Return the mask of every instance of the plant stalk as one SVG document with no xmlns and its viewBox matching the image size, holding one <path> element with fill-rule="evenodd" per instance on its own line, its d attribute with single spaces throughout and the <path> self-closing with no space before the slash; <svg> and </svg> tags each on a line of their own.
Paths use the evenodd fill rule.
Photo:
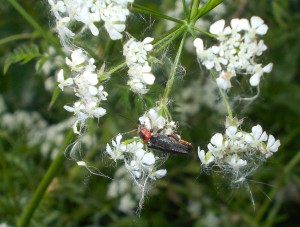
<svg viewBox="0 0 300 227">
<path fill-rule="evenodd" d="M 173 88 L 174 81 L 176 74 L 177 69 L 179 62 L 179 61 L 183 48 L 186 37 L 187 32 L 185 32 L 182 39 L 176 55 L 172 69 L 168 80 L 166 86 L 163 96 L 160 104 L 162 108 L 163 106 L 162 110 L 163 108 L 164 110 L 167 105 L 168 97 L 170 93 L 172 86 Z"/>
<path fill-rule="evenodd" d="M 40 203 L 48 187 L 52 181 L 53 179 L 62 168 L 62 166 L 65 160 L 64 152 L 67 147 L 70 143 L 70 139 L 71 140 L 73 136 L 73 132 L 74 131 L 70 130 L 67 135 L 63 144 L 59 152 L 51 164 L 39 185 L 34 193 L 32 198 L 31 199 L 27 204 L 24 209 L 22 214 L 19 220 L 18 226 L 20 227 L 24 227 L 29 226 L 30 222 L 31 219 L 36 209 Z"/>
</svg>

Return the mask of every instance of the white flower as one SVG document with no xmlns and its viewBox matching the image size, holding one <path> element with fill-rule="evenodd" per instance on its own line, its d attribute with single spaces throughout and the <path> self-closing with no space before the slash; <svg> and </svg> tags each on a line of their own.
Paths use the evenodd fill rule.
<svg viewBox="0 0 300 227">
<path fill-rule="evenodd" d="M 163 129 L 166 125 L 166 119 L 159 114 L 159 110 L 156 108 L 152 108 L 141 117 L 139 119 L 141 125 L 143 125 L 149 130 L 153 131 L 153 133 L 155 133 L 159 130 Z M 172 123 L 168 126 L 173 127 L 172 125 L 176 126 L 175 121 L 174 124 Z M 169 130 L 167 131 L 170 132 Z M 170 134 L 172 133 L 168 133 Z"/>
<path fill-rule="evenodd" d="M 124 153 L 126 149 L 126 144 L 125 146 L 122 142 L 121 144 L 122 135 L 119 134 L 116 138 L 116 141 L 112 140 L 112 144 L 113 148 L 111 148 L 109 144 L 107 144 L 106 151 L 111 157 L 115 162 L 119 159 L 123 159 L 123 153 Z"/>
<path fill-rule="evenodd" d="M 237 127 L 235 126 L 229 126 L 226 130 L 226 135 L 231 139 L 235 137 L 237 131 Z"/>
<path fill-rule="evenodd" d="M 222 151 L 224 147 L 223 142 L 223 135 L 220 133 L 216 133 L 211 139 L 211 140 L 207 147 L 208 147 L 208 148 L 216 158 L 216 156 L 222 157 L 221 151 Z"/>
<path fill-rule="evenodd" d="M 267 150 L 273 152 L 277 152 L 278 149 L 280 145 L 280 141 L 278 140 L 275 141 L 275 139 L 273 135 L 269 135 L 268 141 L 267 144 Z"/>
<path fill-rule="evenodd" d="M 140 152 L 140 150 L 144 151 L 143 149 L 144 145 L 140 142 L 138 142 L 134 141 L 134 142 L 128 144 L 127 147 L 126 152 L 134 154 L 137 152 Z"/>
<path fill-rule="evenodd" d="M 120 5 L 125 6 L 127 6 L 128 3 L 132 3 L 135 1 L 133 0 L 115 0 L 113 1 Z"/>
<path fill-rule="evenodd" d="M 145 94 L 147 93 L 149 89 L 147 89 L 145 84 L 143 83 L 138 79 L 132 79 L 134 80 L 130 80 L 126 83 L 130 86 L 130 89 L 135 93 L 141 94 Z"/>
<path fill-rule="evenodd" d="M 155 162 L 155 158 L 153 154 L 151 153 L 145 153 L 145 151 L 143 150 L 137 150 L 137 151 L 135 154 L 135 159 L 130 162 L 130 166 L 127 167 L 130 172 L 133 172 L 136 178 L 140 178 L 142 175 L 146 170 L 150 170 L 152 169 Z"/>
<path fill-rule="evenodd" d="M 264 153 L 265 151 L 266 155 L 266 158 L 269 158 L 275 151 L 276 153 L 278 149 L 280 145 L 281 145 L 279 140 L 275 140 L 274 136 L 273 135 L 269 135 L 269 137 L 267 143 L 266 150 L 262 152 Z"/>
<path fill-rule="evenodd" d="M 225 39 L 226 35 L 229 35 L 231 33 L 231 29 L 228 27 L 225 28 L 225 20 L 222 19 L 222 20 L 217 21 L 210 26 L 209 32 L 213 34 L 217 35 L 219 40 L 222 41 Z"/>
<path fill-rule="evenodd" d="M 154 38 L 148 37 L 146 38 L 145 38 L 143 42 L 136 41 L 136 40 L 132 38 L 124 44 L 123 51 L 123 55 L 126 56 L 126 62 L 128 66 L 129 66 L 134 63 L 143 64 L 146 62 L 147 58 L 147 52 L 151 51 L 153 47 L 150 43 L 153 39 Z"/>
<path fill-rule="evenodd" d="M 68 58 L 66 58 L 66 64 L 70 66 L 70 68 L 74 70 L 75 71 L 80 71 L 82 67 L 81 64 L 83 64 L 85 61 L 85 57 L 81 49 L 76 49 L 76 50 L 72 52 L 71 56 L 71 60 Z"/>
<path fill-rule="evenodd" d="M 125 24 L 116 21 L 110 20 L 106 20 L 104 25 L 109 35 L 112 40 L 117 40 L 122 38 L 124 36 L 121 34 L 125 29 L 126 28 Z"/>
<path fill-rule="evenodd" d="M 254 47 L 254 49 L 257 56 L 261 56 L 264 51 L 267 50 L 267 46 L 265 45 L 263 40 L 260 40 L 256 48 L 256 51 Z"/>
<path fill-rule="evenodd" d="M 93 35 L 96 36 L 99 34 L 99 30 L 98 29 L 95 25 L 94 23 L 100 21 L 100 15 L 97 13 L 99 12 L 93 13 L 83 10 L 82 12 L 81 10 L 80 16 L 77 17 L 77 20 L 80 21 L 86 25 L 90 30 Z"/>
<path fill-rule="evenodd" d="M 238 132 L 238 130 L 236 126 L 229 126 L 226 130 L 226 134 L 230 140 L 239 140 L 244 136 L 242 132 Z"/>
<path fill-rule="evenodd" d="M 261 126 L 259 125 L 255 125 L 257 126 L 252 127 L 252 133 L 250 134 L 246 134 L 245 139 L 245 141 L 249 144 L 254 147 L 258 147 L 262 144 L 260 143 L 263 142 L 267 140 L 268 138 L 267 133 L 263 131 Z"/>
<path fill-rule="evenodd" d="M 227 117 L 226 122 L 226 132 L 223 136 L 221 133 L 217 133 L 211 138 L 211 142 L 208 146 L 209 151 L 206 153 L 198 147 L 198 156 L 204 169 L 206 170 L 219 172 L 231 177 L 231 183 L 235 184 L 239 182 L 242 183 L 246 177 L 252 174 L 259 166 L 263 162 L 277 151 L 280 145 L 280 140 L 275 141 L 275 138 L 271 135 L 268 137 L 267 133 L 263 131 L 262 127 L 259 125 L 252 127 L 252 132 L 250 133 L 245 132 L 240 129 L 241 122 L 236 118 Z M 212 168 L 207 169 L 207 165 L 213 162 Z M 268 142 L 266 144 L 267 138 Z"/>
<path fill-rule="evenodd" d="M 98 88 L 98 93 L 100 101 L 103 100 L 107 100 L 108 93 L 103 90 L 104 88 L 101 84 Z"/>
<path fill-rule="evenodd" d="M 139 121 L 141 125 L 142 125 L 147 129 L 151 131 L 152 130 L 152 126 L 150 120 L 150 118 L 148 116 L 148 112 L 143 115 L 144 116 L 139 117 Z"/>
<path fill-rule="evenodd" d="M 151 37 L 147 37 L 142 41 L 143 45 L 143 48 L 148 52 L 152 50 L 153 49 L 153 45 L 151 44 L 150 43 L 155 39 Z"/>
<path fill-rule="evenodd" d="M 232 77 L 233 76 L 231 72 L 227 71 L 227 72 L 222 71 L 220 75 L 216 80 L 218 87 L 219 87 L 224 90 L 226 90 L 230 88 L 231 88 L 231 83 L 230 81 Z"/>
<path fill-rule="evenodd" d="M 198 55 L 198 50 L 200 55 L 201 53 L 204 49 L 203 40 L 199 38 L 197 38 L 193 41 L 195 42 L 193 43 L 196 48 L 197 52 Z"/>
<path fill-rule="evenodd" d="M 129 11 L 127 8 L 128 3 L 134 1 L 132 0 L 128 1 L 124 0 L 116 0 L 94 1 L 90 0 L 82 1 L 84 0 L 69 1 L 58 1 L 55 4 L 53 0 L 48 0 L 49 4 L 51 5 L 52 11 L 57 21 L 57 29 L 62 40 L 65 45 L 67 43 L 64 37 L 71 37 L 75 35 L 65 25 L 69 22 L 79 21 L 84 25 L 82 30 L 88 28 L 94 36 L 100 35 L 96 23 L 102 19 L 104 22 L 104 26 L 110 36 L 112 40 L 120 39 L 124 36 L 121 33 L 125 30 L 126 26 L 125 25 L 127 16 L 129 15 Z M 64 16 L 68 17 L 70 21 L 59 21 Z"/>
<path fill-rule="evenodd" d="M 260 17 L 256 16 L 252 16 L 250 20 L 251 22 L 251 27 L 248 31 L 251 38 L 254 37 L 255 37 L 256 34 L 261 35 L 265 35 L 268 29 L 268 27 Z"/>
<path fill-rule="evenodd" d="M 151 67 L 147 61 L 147 53 L 153 49 L 153 45 L 149 43 L 153 41 L 152 37 L 147 37 L 141 42 L 137 41 L 132 38 L 125 43 L 123 47 L 123 54 L 126 58 L 126 63 L 129 68 L 128 73 L 129 77 L 129 81 L 127 83 L 131 88 L 132 91 L 136 93 L 143 94 L 147 93 L 149 89 L 148 89 L 146 85 L 153 85 L 155 78 L 151 71 Z"/>
<path fill-rule="evenodd" d="M 134 176 L 134 177 L 138 179 L 139 178 L 141 177 L 142 173 L 141 167 L 139 166 L 135 160 L 132 160 L 130 163 L 130 165 L 126 165 L 126 167 L 130 173 L 131 172 Z"/>
<path fill-rule="evenodd" d="M 106 114 L 106 110 L 104 108 L 100 107 L 99 108 L 96 102 L 91 102 L 86 105 L 85 110 L 88 115 L 92 117 L 98 118 L 104 116 Z"/>
<path fill-rule="evenodd" d="M 260 64 L 254 66 L 254 70 L 253 68 L 254 73 L 251 77 L 249 81 L 252 87 L 253 86 L 258 86 L 260 81 L 260 79 L 264 72 L 265 73 L 270 73 L 272 69 L 273 65 L 274 64 L 270 63 L 269 64 L 262 68 Z"/>
<path fill-rule="evenodd" d="M 224 90 L 229 90 L 232 86 L 230 80 L 238 74 L 251 76 L 250 81 L 250 86 L 258 86 L 262 75 L 266 72 L 270 72 L 272 68 L 272 63 L 262 68 L 261 64 L 256 63 L 256 56 L 261 56 L 263 52 L 267 49 L 267 47 L 262 40 L 256 40 L 256 34 L 263 35 L 267 32 L 267 27 L 259 17 L 251 17 L 251 26 L 247 19 L 238 19 L 236 18 L 231 20 L 231 26 L 225 27 L 225 20 L 220 20 L 211 25 L 210 30 L 211 33 L 217 35 L 217 39 L 219 40 L 219 45 L 215 45 L 204 50 L 204 45 L 202 40 L 198 38 L 194 40 L 194 45 L 196 49 L 197 56 L 201 64 L 205 66 L 209 70 L 213 69 L 218 72 L 221 72 L 219 77 L 216 80 L 218 86 Z"/>
<path fill-rule="evenodd" d="M 232 156 L 228 158 L 227 162 L 231 167 L 235 168 L 239 168 L 244 166 L 247 165 L 247 161 L 239 158 L 237 155 L 232 155 Z"/>
<path fill-rule="evenodd" d="M 85 71 L 90 71 L 94 72 L 96 68 L 95 64 L 94 66 L 95 60 L 94 58 L 90 58 L 88 62 L 88 65 L 85 66 Z M 103 70 L 105 70 L 101 68 L 100 71 Z"/>
<path fill-rule="evenodd" d="M 56 17 L 59 17 L 59 12 L 64 13 L 66 12 L 66 8 L 64 2 L 62 1 L 58 1 L 55 3 L 54 4 L 53 0 L 48 0 L 48 1 L 50 5 L 52 10 Z"/>
<path fill-rule="evenodd" d="M 149 175 L 149 177 L 153 180 L 159 179 L 165 176 L 167 172 L 167 170 L 165 169 L 161 169 L 156 171 L 151 171 Z"/>
<path fill-rule="evenodd" d="M 67 26 L 70 21 L 70 18 L 68 17 L 62 17 L 64 18 L 59 18 L 56 23 L 56 29 L 63 42 L 65 42 L 65 37 L 72 37 L 76 35 L 67 27 Z"/>
<path fill-rule="evenodd" d="M 87 81 L 89 85 L 93 85 L 94 86 L 98 84 L 98 78 L 97 74 L 93 73 L 90 71 L 84 71 L 84 72 L 81 77 L 83 80 Z"/>
<path fill-rule="evenodd" d="M 155 77 L 151 72 L 151 68 L 148 63 L 149 62 L 145 62 L 144 65 L 136 64 L 132 65 L 129 69 L 128 74 L 132 79 L 137 79 L 144 83 L 148 85 L 152 85 L 154 83 Z"/>
<path fill-rule="evenodd" d="M 214 161 L 214 157 L 210 151 L 208 151 L 205 155 L 205 151 L 204 150 L 200 150 L 200 147 L 198 147 L 198 156 L 200 160 L 203 165 L 207 165 L 213 162 Z"/>
<path fill-rule="evenodd" d="M 78 114 L 80 111 L 84 110 L 85 106 L 84 108 L 84 105 L 79 102 L 75 102 L 73 107 L 72 107 L 65 105 L 64 108 L 65 109 L 69 112 L 74 112 L 74 114 Z"/>
<path fill-rule="evenodd" d="M 105 22 L 104 27 L 105 25 L 105 28 L 109 34 L 110 38 L 113 40 L 121 39 L 123 36 L 121 33 L 125 30 L 126 26 L 125 27 L 126 18 L 129 14 L 129 10 L 122 4 L 118 5 L 115 1 L 106 5 L 105 9 L 103 9 L 101 13 L 101 17 Z"/>
<path fill-rule="evenodd" d="M 138 165 L 142 165 L 143 167 L 147 168 L 154 164 L 155 162 L 155 158 L 153 154 L 154 153 L 145 153 L 145 151 L 141 149 L 140 149 L 135 152 L 135 161 L 136 161 Z"/>
<path fill-rule="evenodd" d="M 73 84 L 73 79 L 71 78 L 67 78 L 69 79 L 64 80 L 63 69 L 61 69 L 58 74 L 57 78 L 57 82 L 60 84 L 58 85 L 61 89 L 63 91 L 65 86 L 67 87 Z"/>
<path fill-rule="evenodd" d="M 170 122 L 166 123 L 161 132 L 162 134 L 166 135 L 170 135 L 174 134 L 174 131 L 176 131 L 177 125 L 173 120 L 172 122 Z"/>
</svg>

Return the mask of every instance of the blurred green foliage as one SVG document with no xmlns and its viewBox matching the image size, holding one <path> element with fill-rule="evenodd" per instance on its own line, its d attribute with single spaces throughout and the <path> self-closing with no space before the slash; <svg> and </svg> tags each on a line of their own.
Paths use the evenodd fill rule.
<svg viewBox="0 0 300 227">
<path fill-rule="evenodd" d="M 208 175 L 200 172 L 200 164 L 195 150 L 192 157 L 171 156 L 164 165 L 168 171 L 166 177 L 157 181 L 148 194 L 141 215 L 129 215 L 118 210 L 119 198 L 112 199 L 107 196 L 110 180 L 92 175 L 72 161 L 66 159 L 58 175 L 54 178 L 33 217 L 29 226 L 188 226 L 299 226 L 300 190 L 300 67 L 300 26 L 300 3 L 296 0 L 284 0 L 252 1 L 242 0 L 229 3 L 225 18 L 240 17 L 250 18 L 253 14 L 262 17 L 270 28 L 264 40 L 269 48 L 266 62 L 273 62 L 274 66 L 272 73 L 264 77 L 259 98 L 251 103 L 234 102 L 235 113 L 241 118 L 245 117 L 246 126 L 260 123 L 265 130 L 281 140 L 282 145 L 277 153 L 271 158 L 244 184 L 239 188 L 232 188 L 221 175 Z M 67 103 L 71 103 L 74 99 L 71 95 L 60 94 L 53 106 L 49 108 L 53 92 L 45 90 L 45 80 L 53 77 L 56 69 L 51 69 L 47 76 L 42 70 L 36 70 L 36 60 L 31 60 L 41 55 L 44 61 L 48 60 L 53 61 L 53 56 L 46 55 L 50 43 L 43 37 L 6 1 L 0 1 L 0 64 L 1 68 L 0 89 L 6 108 L 0 110 L 0 118 L 6 113 L 14 113 L 19 110 L 27 111 L 29 115 L 36 111 L 50 126 L 59 123 L 71 115 L 62 108 Z M 52 161 L 51 154 L 41 155 L 41 144 L 28 145 L 28 129 L 35 129 L 35 125 L 28 127 L 20 125 L 17 130 L 7 130 L 1 121 L 0 136 L 0 222 L 14 226 Z M 89 133 L 96 136 L 96 140 L 88 152 L 88 160 L 112 177 L 116 169 L 102 154 L 106 143 L 119 132 L 124 132 L 137 128 L 137 119 L 145 110 L 154 105 L 163 87 L 156 85 L 147 96 L 141 97 L 131 94 L 126 87 L 126 73 L 124 69 L 119 75 L 115 74 L 105 88 L 109 91 L 109 101 L 105 104 L 108 114 L 98 122 L 90 122 Z M 192 115 L 184 115 L 174 97 L 171 108 L 175 120 L 179 120 L 183 137 L 189 139 L 195 147 L 199 145 L 205 146 L 214 133 L 223 129 L 223 123 L 225 116 L 210 106 L 203 105 Z M 111 42 L 106 35 L 100 38 L 85 34 L 77 42 L 85 47 L 100 65 L 105 60 L 107 67 L 114 66 L 119 59 L 122 46 L 121 42 Z M 164 31 L 164 21 L 140 14 L 133 14 L 129 19 L 128 32 L 138 37 L 143 38 L 150 34 L 159 35 Z M 24 0 L 19 3 L 50 36 L 55 37 L 55 33 L 51 29 L 53 23 L 47 1 Z M 176 87 L 173 91 L 175 98 L 177 92 L 190 86 L 200 75 L 202 79 L 206 74 L 201 74 L 194 53 L 185 52 L 181 59 L 187 71 L 185 77 L 179 76 Z M 136 1 L 155 10 L 164 12 L 173 7 L 174 1 Z M 11 53 L 24 46 L 32 46 L 35 50 L 32 59 L 13 58 Z M 167 71 L 157 69 L 158 81 L 165 83 L 167 76 Z M 177 42 L 165 53 L 168 58 L 174 58 Z M 249 195 L 250 187 L 257 209 L 253 210 Z M 17 62 L 22 61 L 27 64 L 13 64 L 5 68 L 5 61 Z M 200 88 L 194 92 L 195 96 L 200 95 Z M 215 96 L 215 103 L 219 102 L 219 97 Z M 53 42 L 59 43 L 57 39 Z"/>
</svg>

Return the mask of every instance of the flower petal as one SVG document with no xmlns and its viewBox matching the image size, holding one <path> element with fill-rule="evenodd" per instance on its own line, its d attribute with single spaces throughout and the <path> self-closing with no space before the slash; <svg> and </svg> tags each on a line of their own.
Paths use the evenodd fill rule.
<svg viewBox="0 0 300 227">
<path fill-rule="evenodd" d="M 217 35 L 223 31 L 224 29 L 225 24 L 225 20 L 222 19 L 222 20 L 217 21 L 210 26 L 209 32 L 213 34 Z"/>
</svg>

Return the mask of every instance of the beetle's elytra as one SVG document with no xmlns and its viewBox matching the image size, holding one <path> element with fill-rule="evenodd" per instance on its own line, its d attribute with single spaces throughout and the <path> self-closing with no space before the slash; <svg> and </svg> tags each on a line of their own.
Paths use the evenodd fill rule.
<svg viewBox="0 0 300 227">
<path fill-rule="evenodd" d="M 151 148 L 165 152 L 177 154 L 188 155 L 192 153 L 193 149 L 192 145 L 189 142 L 179 139 L 165 135 L 157 133 L 157 134 L 152 134 L 147 143 L 147 147 Z"/>
</svg>

